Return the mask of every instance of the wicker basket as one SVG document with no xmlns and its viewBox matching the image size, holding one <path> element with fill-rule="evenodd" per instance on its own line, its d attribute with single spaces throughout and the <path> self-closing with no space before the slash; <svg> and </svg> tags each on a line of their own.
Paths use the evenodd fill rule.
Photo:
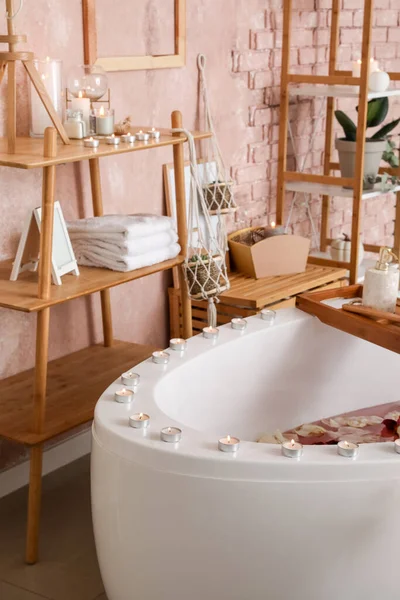
<svg viewBox="0 0 400 600">
<path fill-rule="evenodd" d="M 203 184 L 204 195 L 208 210 L 210 214 L 215 214 L 219 213 L 224 214 L 237 211 L 233 198 L 232 188 L 233 184 L 232 180 L 227 182 L 216 182 L 209 184 Z"/>
<path fill-rule="evenodd" d="M 194 299 L 202 299 L 204 292 L 207 297 L 211 297 L 216 294 L 226 290 L 227 286 L 223 284 L 223 278 L 220 271 L 220 263 L 222 263 L 222 257 L 218 255 L 208 259 L 198 260 L 183 266 L 186 272 L 190 295 Z M 217 281 L 218 288 L 216 285 Z"/>
</svg>

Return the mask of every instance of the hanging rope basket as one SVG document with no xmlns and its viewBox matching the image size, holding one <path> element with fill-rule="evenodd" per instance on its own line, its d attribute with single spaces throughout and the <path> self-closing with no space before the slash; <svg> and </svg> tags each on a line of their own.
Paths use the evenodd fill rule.
<svg viewBox="0 0 400 600">
<path fill-rule="evenodd" d="M 187 262 L 185 266 L 186 272 L 186 277 L 188 284 L 189 294 L 192 298 L 197 300 L 212 297 L 219 293 L 228 289 L 227 283 L 223 276 L 222 269 L 223 257 L 219 255 L 211 256 L 207 254 L 200 255 L 194 254 Z"/>
<path fill-rule="evenodd" d="M 205 74 L 206 58 L 202 53 L 198 57 L 198 65 L 200 80 L 200 89 L 204 107 L 205 126 L 205 130 L 209 130 L 212 134 L 211 138 L 204 142 L 207 146 L 205 154 L 206 164 L 206 168 L 211 165 L 215 166 L 216 175 L 209 177 L 210 183 L 203 183 L 204 200 L 207 210 L 211 215 L 232 213 L 237 210 L 233 192 L 233 181 L 228 177 L 217 138 L 212 118 L 208 93 L 208 89 Z"/>
</svg>

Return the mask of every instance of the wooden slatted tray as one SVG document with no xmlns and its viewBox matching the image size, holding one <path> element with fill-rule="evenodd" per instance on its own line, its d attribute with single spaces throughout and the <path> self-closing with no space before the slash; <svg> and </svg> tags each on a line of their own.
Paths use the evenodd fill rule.
<svg viewBox="0 0 400 600">
<path fill-rule="evenodd" d="M 341 308 L 339 301 L 337 307 L 327 305 L 324 301 L 344 298 L 343 303 L 348 303 L 353 299 L 362 297 L 363 286 L 357 285 L 353 285 L 341 289 L 331 290 L 326 290 L 303 294 L 297 297 L 297 307 L 304 311 L 317 317 L 323 322 L 335 328 L 400 354 L 400 325 L 390 322 L 386 319 L 375 319 L 346 311 Z"/>
</svg>

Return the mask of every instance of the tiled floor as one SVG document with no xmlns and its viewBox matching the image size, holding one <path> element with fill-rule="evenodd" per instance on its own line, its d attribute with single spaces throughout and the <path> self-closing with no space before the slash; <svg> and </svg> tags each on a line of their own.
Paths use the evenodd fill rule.
<svg viewBox="0 0 400 600">
<path fill-rule="evenodd" d="M 28 566 L 23 562 L 25 535 L 27 490 L 20 490 L 0 501 L 0 600 L 106 600 L 97 562 L 91 523 L 90 498 L 89 457 L 85 457 L 45 478 L 42 509 L 40 560 L 35 566 Z"/>
</svg>

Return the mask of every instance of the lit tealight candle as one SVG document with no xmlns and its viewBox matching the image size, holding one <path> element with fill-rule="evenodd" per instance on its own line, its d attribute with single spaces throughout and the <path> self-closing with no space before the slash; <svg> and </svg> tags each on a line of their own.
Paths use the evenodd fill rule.
<svg viewBox="0 0 400 600">
<path fill-rule="evenodd" d="M 394 446 L 395 452 L 399 453 L 400 455 L 400 439 L 396 439 L 394 442 Z"/>
<path fill-rule="evenodd" d="M 169 362 L 170 356 L 168 352 L 162 351 L 157 351 L 152 353 L 152 361 L 157 364 L 166 364 Z"/>
<path fill-rule="evenodd" d="M 111 134 L 113 135 L 107 137 L 106 140 L 107 144 L 116 146 L 120 144 L 120 138 L 115 136 L 115 134 Z"/>
<path fill-rule="evenodd" d="M 204 328 L 203 329 L 203 337 L 209 339 L 213 339 L 213 340 L 217 339 L 219 334 L 219 330 L 217 328 L 211 327 L 206 327 Z"/>
<path fill-rule="evenodd" d="M 182 430 L 176 427 L 166 427 L 161 430 L 160 435 L 161 440 L 168 443 L 176 443 L 180 441 L 182 436 Z"/>
<path fill-rule="evenodd" d="M 340 441 L 337 445 L 338 454 L 345 457 L 354 459 L 358 456 L 359 450 L 359 445 L 355 443 L 351 442 L 344 441 Z"/>
<path fill-rule="evenodd" d="M 129 423 L 130 427 L 138 429 L 144 429 L 148 427 L 150 422 L 150 416 L 146 414 L 141 412 L 142 413 L 137 413 L 129 417 Z"/>
<path fill-rule="evenodd" d="M 300 443 L 292 439 L 289 443 L 289 441 L 285 442 L 281 445 L 281 449 L 282 453 L 285 457 L 298 459 L 302 456 L 303 452 L 303 445 Z"/>
<path fill-rule="evenodd" d="M 277 226 L 276 223 L 272 221 L 268 227 L 266 227 L 267 237 L 272 237 L 277 236 L 284 235 L 286 231 L 284 226 Z"/>
<path fill-rule="evenodd" d="M 149 136 L 150 137 L 148 133 L 144 133 L 141 129 L 136 135 L 136 139 L 140 141 L 145 141 L 145 142 L 149 140 Z"/>
<path fill-rule="evenodd" d="M 187 343 L 185 339 L 181 338 L 174 338 L 170 340 L 170 348 L 175 351 L 185 351 L 187 347 Z"/>
<path fill-rule="evenodd" d="M 231 325 L 232 329 L 238 330 L 242 331 L 246 329 L 247 325 L 247 323 L 246 319 L 240 318 L 233 318 L 231 321 Z"/>
<path fill-rule="evenodd" d="M 121 376 L 121 382 L 122 384 L 130 387 L 134 387 L 138 385 L 140 381 L 140 375 L 134 372 L 128 371 L 130 372 L 123 373 Z"/>
<path fill-rule="evenodd" d="M 223 452 L 231 452 L 231 453 L 235 452 L 239 449 L 240 445 L 240 439 L 229 435 L 227 435 L 227 436 L 218 440 L 218 449 Z"/>
<path fill-rule="evenodd" d="M 129 133 L 121 135 L 121 139 L 123 143 L 134 143 L 136 139 L 136 136 L 133 134 Z"/>
<path fill-rule="evenodd" d="M 84 138 L 84 146 L 90 148 L 98 148 L 99 144 L 99 140 L 92 138 L 94 137 Z"/>
<path fill-rule="evenodd" d="M 149 131 L 148 132 L 149 136 L 154 139 L 159 139 L 160 137 L 160 131 L 156 130 L 154 127 Z"/>
<path fill-rule="evenodd" d="M 268 309 L 262 309 L 260 312 L 261 319 L 271 326 L 272 325 L 274 324 L 276 317 L 276 313 L 274 310 Z"/>
<path fill-rule="evenodd" d="M 134 393 L 133 391 L 129 389 L 124 388 L 115 392 L 114 397 L 115 401 L 119 403 L 128 403 L 132 402 L 134 397 Z"/>
</svg>

